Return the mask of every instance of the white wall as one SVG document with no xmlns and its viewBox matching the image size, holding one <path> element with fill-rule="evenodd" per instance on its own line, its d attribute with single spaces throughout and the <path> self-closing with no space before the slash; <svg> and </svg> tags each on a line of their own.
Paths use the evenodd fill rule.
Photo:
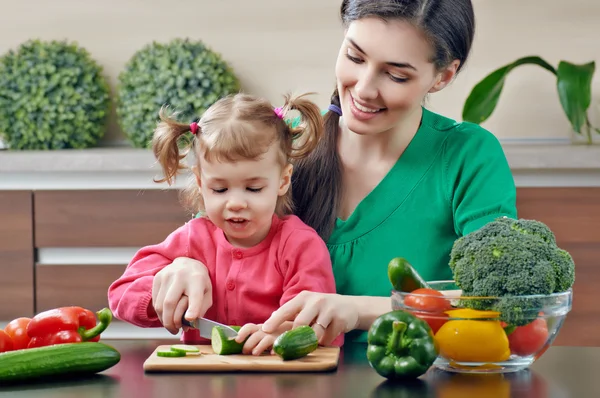
<svg viewBox="0 0 600 398">
<path fill-rule="evenodd" d="M 339 0 L 176 0 L 168 2 L 153 0 L 57 0 L 51 1 L 29 0 L 2 0 L 0 18 L 0 53 L 30 38 L 75 40 L 90 51 L 103 66 L 114 89 L 118 74 L 133 52 L 153 40 L 164 41 L 177 37 L 198 38 L 217 51 L 231 64 L 242 81 L 244 89 L 277 102 L 287 90 L 318 91 L 318 103 L 325 107 L 334 83 L 333 68 L 342 33 L 338 17 Z M 466 68 L 452 86 L 431 97 L 429 105 L 433 109 L 460 120 L 463 101 L 474 84 L 493 69 L 526 55 L 540 55 L 554 65 L 561 59 L 579 63 L 600 59 L 600 0 L 474 0 L 477 22 L 476 38 L 471 59 Z M 508 80 L 497 110 L 485 126 L 503 140 L 521 139 L 568 138 L 569 125 L 559 105 L 553 75 L 538 67 L 524 66 L 514 71 Z M 106 140 L 111 142 L 123 139 L 113 115 Z M 596 102 L 600 86 L 600 72 L 594 80 Z"/>
</svg>

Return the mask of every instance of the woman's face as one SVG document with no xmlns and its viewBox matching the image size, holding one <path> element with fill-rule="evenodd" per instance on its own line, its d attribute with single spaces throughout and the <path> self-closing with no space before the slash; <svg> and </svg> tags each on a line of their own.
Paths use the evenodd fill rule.
<svg viewBox="0 0 600 398">
<path fill-rule="evenodd" d="M 384 21 L 377 18 L 365 18 L 354 22 L 348 26 L 336 63 L 337 84 L 345 123 L 350 130 L 360 135 L 372 135 L 392 129 L 402 120 L 410 117 L 413 112 L 418 109 L 427 93 L 439 90 L 451 81 L 458 65 L 457 61 L 444 71 L 436 71 L 431 59 L 433 49 L 422 34 L 410 24 L 399 20 Z"/>
</svg>

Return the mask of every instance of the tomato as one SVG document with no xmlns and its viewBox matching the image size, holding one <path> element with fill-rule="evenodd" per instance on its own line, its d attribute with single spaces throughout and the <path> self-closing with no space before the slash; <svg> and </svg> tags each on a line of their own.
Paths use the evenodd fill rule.
<svg viewBox="0 0 600 398">
<path fill-rule="evenodd" d="M 30 339 L 26 332 L 27 326 L 30 322 L 30 318 L 22 317 L 13 320 L 6 326 L 4 330 L 11 338 L 13 342 L 15 350 L 27 348 L 29 343 Z"/>
<path fill-rule="evenodd" d="M 7 333 L 2 330 L 0 330 L 0 352 L 4 352 L 13 350 L 13 343 L 11 338 Z"/>
<path fill-rule="evenodd" d="M 511 352 L 514 354 L 522 356 L 537 354 L 540 349 L 545 345 L 548 339 L 548 330 L 546 321 L 542 318 L 539 318 L 524 326 L 517 327 L 513 332 L 508 335 Z"/>
<path fill-rule="evenodd" d="M 434 335 L 447 320 L 448 315 L 443 312 L 451 309 L 450 303 L 441 292 L 433 289 L 423 288 L 419 288 L 406 295 L 403 303 L 408 307 L 407 310 L 428 323 L 431 328 Z"/>
</svg>

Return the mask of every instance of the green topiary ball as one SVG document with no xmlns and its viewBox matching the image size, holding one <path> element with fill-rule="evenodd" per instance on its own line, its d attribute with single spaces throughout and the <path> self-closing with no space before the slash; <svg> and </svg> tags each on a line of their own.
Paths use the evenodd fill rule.
<svg viewBox="0 0 600 398">
<path fill-rule="evenodd" d="M 158 121 L 158 113 L 162 105 L 167 105 L 173 110 L 190 119 L 200 116 L 204 111 L 220 98 L 239 91 L 239 82 L 232 70 L 224 60 L 200 41 L 191 41 L 187 39 L 176 39 L 166 44 L 154 42 L 137 51 L 119 76 L 119 84 L 117 95 L 117 113 L 119 123 L 125 134 L 135 147 L 148 148 Z"/>
<path fill-rule="evenodd" d="M 108 83 L 102 75 L 102 68 L 93 60 L 88 52 L 76 44 L 63 41 L 44 42 L 37 40 L 30 40 L 20 45 L 15 51 L 11 50 L 0 58 L 0 134 L 9 148 L 13 150 L 81 149 L 95 145 L 105 132 L 105 124 L 109 109 L 109 92 Z"/>
</svg>

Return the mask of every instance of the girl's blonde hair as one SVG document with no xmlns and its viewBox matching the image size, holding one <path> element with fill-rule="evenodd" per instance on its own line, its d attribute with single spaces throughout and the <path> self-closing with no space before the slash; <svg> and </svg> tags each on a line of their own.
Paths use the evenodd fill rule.
<svg viewBox="0 0 600 398">
<path fill-rule="evenodd" d="M 318 106 L 306 98 L 306 94 L 293 97 L 286 94 L 283 107 L 275 109 L 267 100 L 243 93 L 239 93 L 222 98 L 213 104 L 202 116 L 197 125 L 197 130 L 189 143 L 181 148 L 181 138 L 193 129 L 190 124 L 181 123 L 175 120 L 176 114 L 168 115 L 165 107 L 161 108 L 159 115 L 161 120 L 154 133 L 152 147 L 154 154 L 162 168 L 164 178 L 154 181 L 173 183 L 179 171 L 188 168 L 182 161 L 191 152 L 196 158 L 195 164 L 200 171 L 201 159 L 208 161 L 223 161 L 254 160 L 266 153 L 272 144 L 278 143 L 280 148 L 279 160 L 282 167 L 294 160 L 306 157 L 316 146 L 323 135 L 324 127 L 322 115 Z M 192 178 L 188 187 L 182 191 L 181 199 L 185 207 L 193 213 L 205 210 L 202 196 L 194 178 Z M 292 191 L 290 187 L 286 195 L 278 198 L 276 209 L 277 215 L 282 216 L 293 212 Z M 291 127 L 284 119 L 285 114 L 291 110 L 299 111 L 300 121 L 297 126 Z"/>
</svg>

